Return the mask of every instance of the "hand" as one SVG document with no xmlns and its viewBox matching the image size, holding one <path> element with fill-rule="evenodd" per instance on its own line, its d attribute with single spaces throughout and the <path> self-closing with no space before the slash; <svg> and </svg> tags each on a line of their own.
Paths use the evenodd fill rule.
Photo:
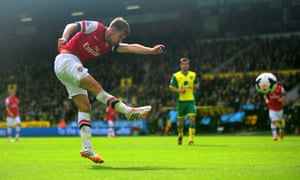
<svg viewBox="0 0 300 180">
<path fill-rule="evenodd" d="M 164 48 L 165 48 L 165 46 L 161 44 L 157 44 L 159 45 L 155 45 L 152 49 L 153 54 L 157 55 L 155 54 L 161 54 L 162 53 Z"/>
<path fill-rule="evenodd" d="M 265 99 L 265 103 L 268 104 L 269 104 L 269 100 L 267 99 Z"/>
<path fill-rule="evenodd" d="M 59 38 L 58 41 L 58 48 L 61 46 L 66 44 L 67 42 L 68 41 L 64 38 Z"/>
<path fill-rule="evenodd" d="M 179 93 L 183 93 L 183 95 L 186 91 L 186 89 L 185 88 L 181 88 L 180 90 L 179 88 Z"/>
<path fill-rule="evenodd" d="M 199 84 L 195 84 L 194 83 L 193 88 L 198 89 L 200 85 Z"/>
<path fill-rule="evenodd" d="M 283 98 L 279 98 L 278 100 L 281 104 L 283 107 L 285 104 L 285 99 Z"/>
<path fill-rule="evenodd" d="M 13 113 L 9 111 L 8 114 L 10 117 L 14 117 L 14 114 Z"/>
</svg>

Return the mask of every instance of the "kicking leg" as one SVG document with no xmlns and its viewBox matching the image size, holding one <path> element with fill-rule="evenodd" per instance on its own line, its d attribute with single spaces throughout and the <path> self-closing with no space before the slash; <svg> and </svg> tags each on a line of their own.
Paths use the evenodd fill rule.
<svg viewBox="0 0 300 180">
<path fill-rule="evenodd" d="M 143 118 L 150 112 L 152 107 L 150 106 L 134 107 L 130 107 L 126 105 L 120 101 L 115 97 L 105 91 L 100 84 L 93 77 L 89 75 L 80 81 L 80 87 L 87 90 L 94 96 L 95 96 L 98 101 L 106 105 L 108 105 L 115 109 L 119 112 L 125 114 L 126 118 L 129 120 L 131 120 Z"/>
</svg>

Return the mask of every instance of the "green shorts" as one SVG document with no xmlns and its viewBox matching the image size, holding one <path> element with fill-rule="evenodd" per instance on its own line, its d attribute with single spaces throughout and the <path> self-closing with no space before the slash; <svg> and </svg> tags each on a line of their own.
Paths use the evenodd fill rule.
<svg viewBox="0 0 300 180">
<path fill-rule="evenodd" d="M 176 116 L 179 118 L 186 117 L 184 116 L 196 115 L 196 106 L 195 101 L 178 101 L 177 104 L 176 108 L 177 108 L 178 115 Z"/>
</svg>

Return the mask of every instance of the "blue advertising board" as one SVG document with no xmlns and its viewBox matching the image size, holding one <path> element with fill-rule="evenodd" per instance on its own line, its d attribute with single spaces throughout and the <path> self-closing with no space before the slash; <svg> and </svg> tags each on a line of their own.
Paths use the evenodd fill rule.
<svg viewBox="0 0 300 180">
<path fill-rule="evenodd" d="M 21 131 L 21 136 L 78 136 L 80 135 L 80 131 L 77 125 L 77 121 L 75 121 L 68 123 L 67 127 L 54 127 L 26 128 L 22 128 Z M 125 135 L 131 135 L 132 133 L 132 129 L 138 129 L 138 131 L 144 134 L 148 134 L 147 121 L 145 120 L 136 120 L 132 121 L 124 120 L 116 120 L 115 123 L 115 131 L 116 135 L 120 136 Z M 92 123 L 92 135 L 95 136 L 106 136 L 107 134 L 108 128 L 108 124 L 106 121 L 98 120 L 93 120 Z M 4 137 L 7 136 L 7 129 L 5 128 L 0 128 L 0 137 Z M 15 131 L 13 128 L 13 133 L 14 135 Z"/>
</svg>

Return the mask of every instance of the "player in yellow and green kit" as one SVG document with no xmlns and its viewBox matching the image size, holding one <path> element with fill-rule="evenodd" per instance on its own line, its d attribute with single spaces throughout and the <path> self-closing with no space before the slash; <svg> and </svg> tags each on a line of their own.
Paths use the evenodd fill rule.
<svg viewBox="0 0 300 180">
<path fill-rule="evenodd" d="M 190 61 L 188 58 L 184 57 L 180 59 L 180 71 L 177 72 L 173 74 L 169 85 L 170 90 L 176 93 L 178 93 L 177 100 L 177 108 L 176 106 L 178 117 L 177 127 L 178 133 L 178 145 L 181 145 L 182 143 L 184 132 L 183 134 L 184 123 L 184 119 L 187 115 L 189 118 L 190 123 L 189 126 L 189 145 L 194 145 L 195 127 L 196 108 L 196 104 L 194 94 L 194 90 L 199 87 L 199 80 L 195 72 L 189 70 L 190 65 Z"/>
</svg>

